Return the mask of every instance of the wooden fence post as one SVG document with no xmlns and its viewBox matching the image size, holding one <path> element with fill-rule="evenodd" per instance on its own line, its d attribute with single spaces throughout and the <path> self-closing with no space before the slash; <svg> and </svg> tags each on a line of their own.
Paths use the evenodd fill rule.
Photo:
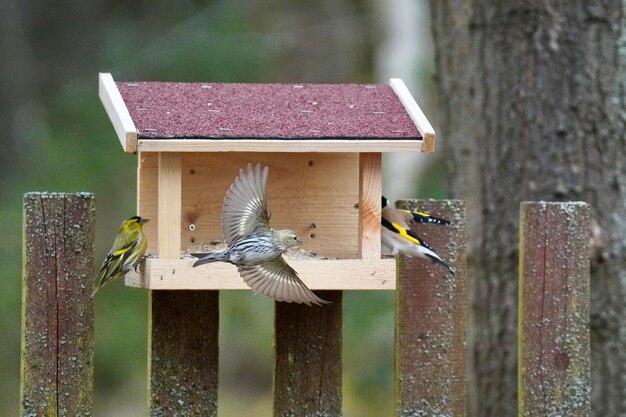
<svg viewBox="0 0 626 417">
<path fill-rule="evenodd" d="M 151 307 L 149 337 L 149 415 L 153 417 L 179 416 L 192 417 L 217 416 L 218 363 L 219 291 L 184 291 L 160 290 L 151 292 Z"/>
<path fill-rule="evenodd" d="M 519 390 L 518 399 L 520 416 L 531 417 L 554 415 L 581 417 L 590 415 L 590 355 L 589 332 L 590 286 L 589 238 L 590 222 L 589 205 L 581 202 L 560 203 L 529 202 L 521 204 L 520 222 L 519 311 L 519 353 L 518 378 Z"/>
<path fill-rule="evenodd" d="M 397 202 L 397 208 L 428 212 L 451 221 L 449 226 L 427 225 L 415 225 L 414 231 L 455 269 L 457 275 L 452 275 L 441 266 L 422 258 L 399 256 L 396 293 L 396 332 L 395 341 L 396 383 L 396 412 L 399 417 L 418 416 L 464 416 L 466 410 L 465 359 L 466 311 L 467 307 L 465 282 L 466 278 L 466 207 L 464 202 L 455 200 L 440 201 L 418 200 L 405 200 Z"/>
<path fill-rule="evenodd" d="M 23 284 L 20 416 L 90 416 L 93 412 L 93 363 L 94 325 L 93 306 L 89 301 L 94 268 L 95 203 L 93 195 L 85 193 L 70 194 L 60 193 L 27 193 L 24 197 L 23 252 Z"/>
<path fill-rule="evenodd" d="M 316 291 L 317 295 L 333 304 L 322 306 L 308 306 L 298 304 L 275 302 L 275 344 L 274 417 L 290 417 L 341 416 L 342 363 L 341 359 L 342 339 L 342 291 Z"/>
</svg>

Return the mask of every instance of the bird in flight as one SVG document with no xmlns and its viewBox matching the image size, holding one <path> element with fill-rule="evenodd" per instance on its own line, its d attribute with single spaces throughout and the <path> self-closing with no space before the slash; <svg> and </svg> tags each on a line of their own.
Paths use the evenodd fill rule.
<svg viewBox="0 0 626 417">
<path fill-rule="evenodd" d="M 197 267 L 207 263 L 218 262 L 227 262 L 236 265 L 240 275 L 252 290 L 278 301 L 320 305 L 329 303 L 316 296 L 300 279 L 296 271 L 286 263 L 282 255 L 285 250 L 302 243 L 294 231 L 286 229 L 282 230 L 271 229 L 269 224 L 270 214 L 266 204 L 266 191 L 269 169 L 265 166 L 248 164 L 246 170 L 242 169 L 225 196 L 221 220 L 222 231 L 227 248 L 219 251 L 206 254 L 193 254 L 199 258 L 192 266 Z"/>
</svg>

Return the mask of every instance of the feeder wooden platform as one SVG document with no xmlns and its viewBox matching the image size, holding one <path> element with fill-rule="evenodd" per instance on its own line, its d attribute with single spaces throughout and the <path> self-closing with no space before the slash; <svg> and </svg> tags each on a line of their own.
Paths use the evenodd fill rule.
<svg viewBox="0 0 626 417">
<path fill-rule="evenodd" d="M 375 290 L 395 290 L 395 259 L 384 259 L 317 260 L 286 260 L 296 270 L 303 281 L 311 290 L 360 290 L 364 289 Z M 209 268 L 192 268 L 193 259 L 178 259 L 174 260 L 146 259 L 143 271 L 128 273 L 126 277 L 126 285 L 134 287 L 157 289 L 169 289 L 244 290 L 249 288 L 240 277 L 235 266 L 223 263 L 215 263 Z"/>
<path fill-rule="evenodd" d="M 302 248 L 337 260 L 287 260 L 311 289 L 395 289 L 395 260 L 380 258 L 381 152 L 433 152 L 435 132 L 401 79 L 392 79 L 388 85 L 354 84 L 240 84 L 204 83 L 115 82 L 110 74 L 100 74 L 100 96 L 124 150 L 138 153 L 138 215 L 153 220 L 144 227 L 149 242 L 148 253 L 158 253 L 158 259 L 147 259 L 141 272 L 127 274 L 126 285 L 154 289 L 247 289 L 233 265 L 216 263 L 192 269 L 190 259 L 180 259 L 182 253 L 200 244 L 222 239 L 220 220 L 223 198 L 240 170 L 250 162 L 267 165 L 270 169 L 267 196 L 272 228 L 293 228 L 303 241 Z"/>
</svg>

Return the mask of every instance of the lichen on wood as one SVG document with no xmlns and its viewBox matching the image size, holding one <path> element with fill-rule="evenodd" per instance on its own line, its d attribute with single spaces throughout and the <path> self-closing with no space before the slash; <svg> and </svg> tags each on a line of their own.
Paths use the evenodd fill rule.
<svg viewBox="0 0 626 417">
<path fill-rule="evenodd" d="M 217 291 L 163 291 L 151 291 L 150 310 L 149 349 L 149 394 L 148 402 L 150 417 L 187 416 L 217 416 L 218 355 L 219 299 Z"/>
<path fill-rule="evenodd" d="M 465 290 L 466 268 L 465 248 L 467 244 L 465 203 L 457 200 L 438 201 L 424 200 L 404 200 L 397 202 L 398 208 L 422 211 L 450 220 L 451 224 L 447 226 L 429 225 L 414 225 L 414 231 L 455 269 L 456 274 L 452 275 L 439 265 L 423 258 L 399 256 L 397 269 L 395 357 L 396 365 L 396 415 L 401 417 L 436 416 L 464 416 L 466 404 L 465 367 L 465 344 L 467 299 Z"/>
<path fill-rule="evenodd" d="M 524 417 L 557 416 L 587 417 L 591 412 L 589 319 L 590 297 L 589 225 L 590 215 L 589 207 L 585 202 L 557 203 L 536 202 L 521 204 L 520 222 L 519 315 L 519 368 L 518 372 L 519 392 L 519 416 Z"/>
<path fill-rule="evenodd" d="M 93 195 L 88 193 L 28 193 L 24 195 L 22 335 L 20 407 L 21 416 L 91 416 L 93 408 L 93 348 L 94 342 L 93 309 L 89 299 L 93 274 L 95 223 L 95 201 Z"/>
<path fill-rule="evenodd" d="M 317 291 L 318 296 L 333 303 L 322 306 L 310 306 L 288 303 L 275 302 L 275 359 L 274 382 L 274 417 L 341 417 L 342 394 L 342 363 L 341 359 L 342 339 L 342 291 Z"/>
</svg>

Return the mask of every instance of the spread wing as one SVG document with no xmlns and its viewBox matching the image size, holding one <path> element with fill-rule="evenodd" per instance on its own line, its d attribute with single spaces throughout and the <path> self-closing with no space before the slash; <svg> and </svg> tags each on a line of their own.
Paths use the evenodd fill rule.
<svg viewBox="0 0 626 417">
<path fill-rule="evenodd" d="M 239 175 L 229 189 L 224 200 L 221 222 L 223 235 L 226 243 L 231 245 L 241 238 L 252 233 L 270 232 L 269 215 L 266 205 L 266 187 L 269 171 L 269 167 L 262 167 L 259 163 L 254 167 L 249 163 L 246 170 L 241 169 Z"/>
<path fill-rule="evenodd" d="M 281 255 L 272 260 L 253 266 L 239 266 L 238 269 L 242 277 L 248 286 L 254 291 L 278 301 L 301 303 L 308 305 L 315 304 L 317 305 L 328 304 L 328 302 L 316 296 L 299 278 L 295 270 L 288 265 Z"/>
</svg>

